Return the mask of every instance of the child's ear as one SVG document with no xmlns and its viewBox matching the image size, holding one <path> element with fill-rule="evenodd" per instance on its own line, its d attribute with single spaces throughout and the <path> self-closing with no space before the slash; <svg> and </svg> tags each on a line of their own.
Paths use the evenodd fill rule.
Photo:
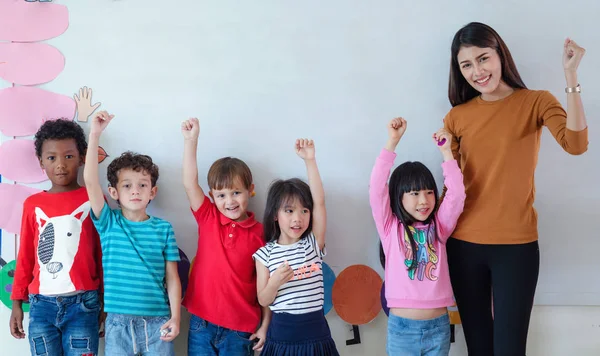
<svg viewBox="0 0 600 356">
<path fill-rule="evenodd" d="M 252 183 L 249 190 L 251 198 L 252 196 L 253 198 L 256 194 L 254 190 L 255 189 L 255 185 Z"/>
<path fill-rule="evenodd" d="M 209 195 L 212 200 L 214 201 L 214 198 L 213 193 L 211 188 L 209 191 Z"/>
<path fill-rule="evenodd" d="M 153 200 L 156 196 L 158 188 L 159 187 L 156 186 L 152 187 L 152 188 L 150 192 L 150 200 Z"/>
<path fill-rule="evenodd" d="M 118 192 L 116 188 L 112 187 L 108 187 L 108 190 L 109 194 L 113 200 L 118 201 Z"/>
</svg>

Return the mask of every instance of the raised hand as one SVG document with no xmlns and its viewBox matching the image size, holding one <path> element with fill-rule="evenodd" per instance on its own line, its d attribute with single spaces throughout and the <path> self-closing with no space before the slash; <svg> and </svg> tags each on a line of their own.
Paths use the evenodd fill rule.
<svg viewBox="0 0 600 356">
<path fill-rule="evenodd" d="M 407 122 L 404 118 L 400 117 L 391 120 L 388 124 L 388 135 L 390 140 L 399 141 L 404 134 L 407 128 Z"/>
<path fill-rule="evenodd" d="M 196 118 L 191 118 L 187 120 L 182 122 L 181 127 L 182 134 L 185 140 L 197 139 L 199 136 L 199 131 L 200 129 L 199 124 L 199 120 Z"/>
<path fill-rule="evenodd" d="M 298 156 L 304 160 L 310 160 L 315 159 L 315 149 L 313 140 L 305 139 L 297 139 L 295 145 L 295 149 Z"/>
<path fill-rule="evenodd" d="M 114 117 L 115 116 L 110 114 L 106 111 L 100 111 L 95 115 L 93 120 L 92 120 L 90 133 L 99 136 L 104 130 L 108 125 L 110 122 Z"/>
<path fill-rule="evenodd" d="M 581 47 L 574 41 L 569 38 L 567 38 L 564 43 L 563 58 L 563 66 L 565 71 L 576 71 L 579 65 L 581 60 L 585 53 L 585 49 Z"/>
<path fill-rule="evenodd" d="M 454 159 L 451 148 L 451 144 L 453 137 L 446 129 L 442 128 L 432 135 L 433 140 L 440 150 L 445 161 L 452 160 Z"/>
</svg>

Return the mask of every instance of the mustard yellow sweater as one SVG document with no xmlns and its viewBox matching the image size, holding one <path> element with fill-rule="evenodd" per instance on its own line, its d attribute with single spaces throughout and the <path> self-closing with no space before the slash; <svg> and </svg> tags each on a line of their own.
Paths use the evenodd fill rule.
<svg viewBox="0 0 600 356">
<path fill-rule="evenodd" d="M 485 101 L 478 97 L 453 108 L 444 119 L 445 128 L 453 135 L 452 150 L 463 173 L 466 192 L 466 199 L 463 212 L 452 236 L 460 240 L 484 244 L 520 244 L 538 240 L 537 225 L 537 214 L 533 206 L 535 196 L 534 173 L 537 162 L 543 125 L 547 127 L 556 140 L 566 152 L 576 155 L 584 153 L 588 145 L 588 135 L 587 128 L 577 132 L 566 129 L 566 112 L 554 96 L 547 91 L 539 91 L 520 89 L 503 99 L 491 102 Z"/>
</svg>

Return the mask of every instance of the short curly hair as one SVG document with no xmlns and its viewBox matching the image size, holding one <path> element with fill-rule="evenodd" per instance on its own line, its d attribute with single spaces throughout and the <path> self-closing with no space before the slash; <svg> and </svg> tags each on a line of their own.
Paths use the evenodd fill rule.
<svg viewBox="0 0 600 356">
<path fill-rule="evenodd" d="M 137 172 L 145 172 L 151 176 L 151 187 L 155 186 L 159 177 L 159 169 L 157 165 L 153 163 L 152 159 L 149 155 L 144 155 L 129 151 L 123 153 L 112 161 L 107 168 L 107 177 L 110 187 L 116 188 L 118 181 L 118 172 L 123 169 L 130 169 Z"/>
<path fill-rule="evenodd" d="M 87 148 L 87 143 L 86 136 L 80 125 L 71 120 L 64 118 L 59 118 L 57 119 L 45 121 L 35 134 L 35 149 L 37 157 L 41 159 L 42 153 L 42 147 L 44 142 L 48 140 L 61 140 L 74 139 L 80 156 L 85 156 Z"/>
</svg>

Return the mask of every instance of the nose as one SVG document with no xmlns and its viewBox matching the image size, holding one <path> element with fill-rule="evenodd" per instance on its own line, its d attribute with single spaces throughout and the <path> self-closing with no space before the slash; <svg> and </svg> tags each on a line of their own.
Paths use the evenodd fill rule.
<svg viewBox="0 0 600 356">
<path fill-rule="evenodd" d="M 426 194 L 421 193 L 420 195 L 419 193 L 419 198 L 418 200 L 419 204 L 425 204 L 427 202 L 427 198 Z"/>
<path fill-rule="evenodd" d="M 482 66 L 478 63 L 475 63 L 477 64 L 474 64 L 474 72 L 477 77 L 481 76 L 483 74 L 484 70 Z"/>
<path fill-rule="evenodd" d="M 56 166 L 59 167 L 63 168 L 66 167 L 64 158 L 60 157 L 57 157 L 56 160 Z"/>
<path fill-rule="evenodd" d="M 293 222 L 297 222 L 301 221 L 301 213 L 297 212 L 294 212 L 293 217 L 292 215 L 292 220 Z"/>
</svg>

